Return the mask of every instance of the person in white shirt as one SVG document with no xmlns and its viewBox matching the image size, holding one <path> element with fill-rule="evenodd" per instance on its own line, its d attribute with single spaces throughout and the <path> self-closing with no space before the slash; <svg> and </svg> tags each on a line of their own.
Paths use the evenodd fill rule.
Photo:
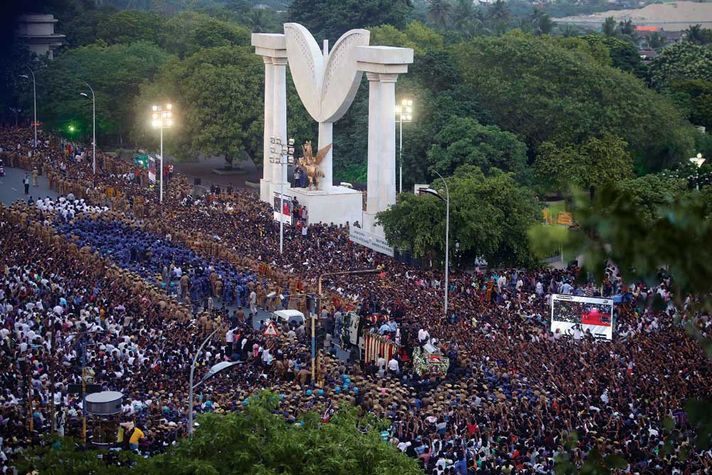
<svg viewBox="0 0 712 475">
<path fill-rule="evenodd" d="M 421 347 L 428 343 L 429 341 L 430 336 L 428 332 L 428 331 L 423 328 L 420 328 L 418 332 L 418 340 Z"/>
<path fill-rule="evenodd" d="M 390 374 L 393 375 L 398 375 L 400 372 L 399 364 L 397 359 L 394 358 L 396 357 L 392 357 L 390 361 L 388 363 L 388 369 Z"/>
</svg>

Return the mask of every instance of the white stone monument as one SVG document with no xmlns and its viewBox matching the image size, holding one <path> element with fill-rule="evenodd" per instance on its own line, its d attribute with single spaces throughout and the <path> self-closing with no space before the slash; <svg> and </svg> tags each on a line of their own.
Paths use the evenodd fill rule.
<svg viewBox="0 0 712 475">
<path fill-rule="evenodd" d="M 263 57 L 265 65 L 265 98 L 264 169 L 260 187 L 260 199 L 271 204 L 274 193 L 283 182 L 286 195 L 296 196 L 300 203 L 308 207 L 309 221 L 340 224 L 359 222 L 361 226 L 359 232 L 367 237 L 355 239 L 365 245 L 373 237 L 382 241 L 377 247 L 383 252 L 383 232 L 375 223 L 375 215 L 395 203 L 395 83 L 399 74 L 407 73 L 407 65 L 413 62 L 413 49 L 378 46 L 368 46 L 370 35 L 367 30 L 357 29 L 345 33 L 329 52 L 327 42 L 322 51 L 307 29 L 297 23 L 286 23 L 284 27 L 285 34 L 252 34 L 252 42 L 257 54 Z M 270 137 L 279 137 L 285 144 L 287 139 L 286 100 L 286 68 L 288 64 L 299 97 L 312 118 L 319 123 L 318 150 L 332 143 L 333 123 L 343 117 L 353 101 L 365 71 L 369 82 L 368 178 L 367 205 L 364 213 L 362 194 L 350 188 L 333 185 L 333 154 L 339 151 L 332 148 L 319 165 L 324 175 L 319 181 L 318 189 L 291 188 L 281 166 L 269 163 Z M 298 143 L 310 138 L 295 137 Z"/>
</svg>

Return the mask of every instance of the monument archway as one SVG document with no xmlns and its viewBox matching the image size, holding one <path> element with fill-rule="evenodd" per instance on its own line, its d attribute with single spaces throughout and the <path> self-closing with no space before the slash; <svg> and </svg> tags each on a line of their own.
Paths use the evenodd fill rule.
<svg viewBox="0 0 712 475">
<path fill-rule="evenodd" d="M 293 196 L 308 208 L 309 221 L 342 224 L 359 222 L 361 232 L 383 241 L 383 232 L 375 223 L 375 215 L 395 203 L 396 188 L 395 157 L 395 84 L 399 75 L 407 72 L 408 65 L 413 62 L 413 49 L 370 45 L 370 32 L 362 29 L 349 30 L 341 37 L 330 51 L 325 40 L 323 50 L 304 26 L 294 23 L 285 23 L 283 34 L 252 33 L 252 42 L 256 54 L 262 56 L 265 66 L 265 81 L 263 175 L 260 184 L 260 199 L 271 204 L 275 193 L 283 186 L 286 195 Z M 323 174 L 316 189 L 298 188 L 289 185 L 284 167 L 270 163 L 270 141 L 274 136 L 287 144 L 286 85 L 286 70 L 287 64 L 300 98 L 309 114 L 319 125 L 318 150 L 326 150 L 319 166 Z M 365 71 L 369 84 L 367 203 L 364 212 L 362 193 L 346 187 L 333 185 L 333 156 L 339 152 L 327 146 L 332 144 L 333 124 L 341 118 L 352 104 Z"/>
</svg>

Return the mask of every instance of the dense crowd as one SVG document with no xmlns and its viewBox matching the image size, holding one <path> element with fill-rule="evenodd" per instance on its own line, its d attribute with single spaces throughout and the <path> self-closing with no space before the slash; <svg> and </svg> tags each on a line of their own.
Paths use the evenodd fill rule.
<svg viewBox="0 0 712 475">
<path fill-rule="evenodd" d="M 243 370 L 223 372 L 203 383 L 195 409 L 209 411 L 237 410 L 256 388 L 270 388 L 281 395 L 280 409 L 288 420 L 297 421 L 304 410 L 318 410 L 326 420 L 338 406 L 350 403 L 392 422 L 386 438 L 400 450 L 419 459 L 428 473 L 551 473 L 555 456 L 565 450 L 579 464 L 592 450 L 624 456 L 631 472 L 698 473 L 712 470 L 712 453 L 694 448 L 694 430 L 684 410 L 685 400 L 712 395 L 712 368 L 702 349 L 685 331 L 684 324 L 694 324 L 703 336 L 710 336 L 710 319 L 675 307 L 664 274 L 656 286 L 623 282 L 611 266 L 603 283 L 577 284 L 578 269 L 505 270 L 454 274 L 450 277 L 451 314 L 442 319 L 442 273 L 412 268 L 350 242 L 345 228 L 311 224 L 306 231 L 286 228 L 285 254 L 278 253 L 278 230 L 269 208 L 249 192 L 216 193 L 194 200 L 186 181 L 177 176 L 167 189 L 166 204 L 159 213 L 156 197 L 132 165 L 100 153 L 99 174 L 93 179 L 88 163 L 49 136 L 32 156 L 27 131 L 7 129 L 0 132 L 5 164 L 45 172 L 60 195 L 72 193 L 84 208 L 65 215 L 51 206 L 17 206 L 5 211 L 0 232 L 0 265 L 4 270 L 0 301 L 3 323 L 1 352 L 3 364 L 2 452 L 11 454 L 51 426 L 50 401 L 65 412 L 53 423 L 76 435 L 82 402 L 65 391 L 68 384 L 78 381 L 83 353 L 97 383 L 127 395 L 123 416 L 142 428 L 141 450 L 151 453 L 174 441 L 185 428 L 187 375 L 190 358 L 209 331 L 220 329 L 200 358 L 202 370 L 219 361 L 238 361 Z M 347 309 L 365 316 L 379 314 L 396 323 L 401 351 L 390 361 L 347 364 L 325 354 L 318 359 L 316 388 L 310 388 L 309 357 L 304 325 L 284 329 L 278 338 L 265 337 L 250 318 L 256 307 L 269 307 L 267 296 L 314 291 L 317 278 L 326 272 L 384 268 L 380 274 L 337 276 L 325 280 L 329 298 L 322 300 L 321 333 L 328 333 Z M 577 338 L 548 331 L 548 296 L 554 293 L 599 296 L 625 295 L 618 308 L 614 341 L 598 341 L 584 334 Z M 412 351 L 429 341 L 451 360 L 447 376 L 419 376 L 412 370 Z M 26 407 L 28 389 L 35 403 L 30 419 Z M 573 446 L 566 448 L 570 435 L 577 435 Z M 32 418 L 34 432 L 26 431 Z"/>
</svg>

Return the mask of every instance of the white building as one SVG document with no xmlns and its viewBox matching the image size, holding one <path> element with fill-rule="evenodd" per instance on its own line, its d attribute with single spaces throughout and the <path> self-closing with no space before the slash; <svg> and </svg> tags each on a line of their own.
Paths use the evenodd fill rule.
<svg viewBox="0 0 712 475">
<path fill-rule="evenodd" d="M 58 20 L 51 14 L 26 14 L 20 16 L 17 20 L 16 37 L 27 45 L 30 51 L 39 56 L 48 55 L 49 59 L 53 59 L 53 50 L 63 45 L 64 41 L 65 35 L 55 33 L 55 24 Z"/>
</svg>

